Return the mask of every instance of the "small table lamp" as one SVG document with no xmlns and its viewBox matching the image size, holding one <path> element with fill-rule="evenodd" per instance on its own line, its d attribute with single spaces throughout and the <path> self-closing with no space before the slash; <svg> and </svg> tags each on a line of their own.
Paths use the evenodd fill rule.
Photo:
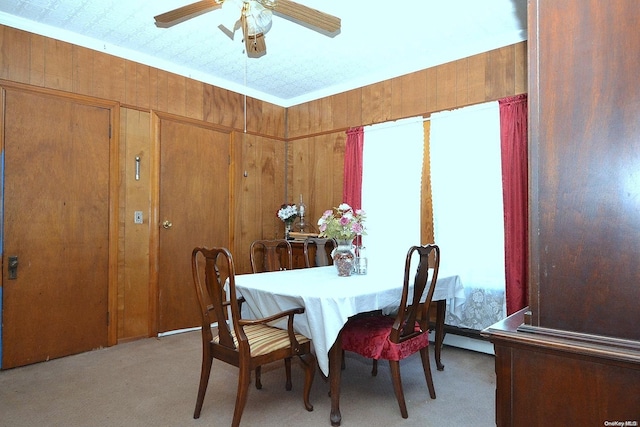
<svg viewBox="0 0 640 427">
<path fill-rule="evenodd" d="M 303 197 L 301 193 L 300 196 L 300 202 L 298 205 L 298 215 L 300 219 L 299 222 L 298 226 L 301 232 L 304 232 L 304 229 L 306 225 L 304 217 L 305 215 L 306 206 L 303 201 Z"/>
</svg>

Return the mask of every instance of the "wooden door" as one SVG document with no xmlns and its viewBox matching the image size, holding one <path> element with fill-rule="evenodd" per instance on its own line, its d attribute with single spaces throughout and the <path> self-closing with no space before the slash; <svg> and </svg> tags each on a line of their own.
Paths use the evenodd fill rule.
<svg viewBox="0 0 640 427">
<path fill-rule="evenodd" d="M 177 121 L 165 118 L 160 120 L 160 176 L 158 286 L 158 333 L 200 325 L 199 308 L 192 279 L 191 266 L 191 252 L 195 246 L 223 246 L 229 248 L 230 243 L 229 208 L 230 134 L 198 123 Z"/>
<path fill-rule="evenodd" d="M 110 110 L 47 94 L 13 90 L 5 91 L 4 154 L 4 229 L 2 313 L 2 368 L 9 368 L 60 357 L 106 346 L 108 341 L 109 237 Z M 9 257 L 18 257 L 17 278 L 11 279 L 8 272 Z"/>
</svg>

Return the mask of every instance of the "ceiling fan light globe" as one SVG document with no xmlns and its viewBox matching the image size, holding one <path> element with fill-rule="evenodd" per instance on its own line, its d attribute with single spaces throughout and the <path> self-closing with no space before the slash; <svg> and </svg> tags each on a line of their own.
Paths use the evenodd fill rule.
<svg viewBox="0 0 640 427">
<path fill-rule="evenodd" d="M 272 12 L 253 0 L 246 16 L 247 20 L 248 35 L 265 34 L 270 30 L 272 23 Z"/>
</svg>

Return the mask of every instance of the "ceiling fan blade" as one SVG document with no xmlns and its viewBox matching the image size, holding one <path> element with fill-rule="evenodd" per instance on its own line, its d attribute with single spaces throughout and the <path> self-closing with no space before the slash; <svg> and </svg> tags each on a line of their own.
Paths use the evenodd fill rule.
<svg viewBox="0 0 640 427">
<path fill-rule="evenodd" d="M 277 0 L 273 9 L 274 13 L 285 18 L 290 18 L 296 22 L 304 25 L 306 24 L 310 26 L 324 31 L 328 33 L 335 33 L 341 29 L 341 19 L 336 17 L 289 0 Z"/>
<path fill-rule="evenodd" d="M 213 10 L 220 8 L 225 0 L 202 0 L 170 11 L 156 16 L 154 17 L 156 26 L 166 28 Z"/>
</svg>

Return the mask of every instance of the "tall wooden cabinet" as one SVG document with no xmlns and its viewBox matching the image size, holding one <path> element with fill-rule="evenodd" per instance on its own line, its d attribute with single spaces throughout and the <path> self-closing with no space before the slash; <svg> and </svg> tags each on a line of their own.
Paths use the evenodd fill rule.
<svg viewBox="0 0 640 427">
<path fill-rule="evenodd" d="M 530 0 L 528 17 L 529 22 L 530 200 L 530 307 L 485 331 L 495 345 L 497 382 L 496 399 L 496 425 L 503 426 L 593 425 L 637 425 L 640 421 L 640 183 L 640 63 L 636 58 L 640 48 L 640 33 L 636 30 L 640 17 L 640 3 L 636 0 Z"/>
</svg>

